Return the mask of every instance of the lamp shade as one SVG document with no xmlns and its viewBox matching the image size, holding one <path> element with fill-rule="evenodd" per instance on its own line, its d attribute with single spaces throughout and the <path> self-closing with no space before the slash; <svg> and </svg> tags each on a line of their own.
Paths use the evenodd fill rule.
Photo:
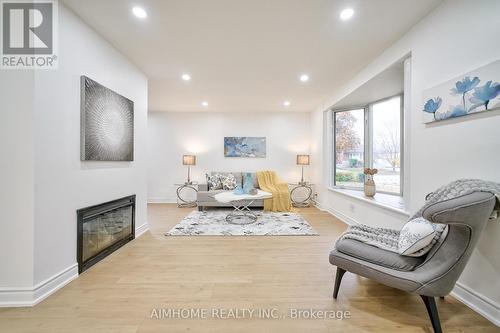
<svg viewBox="0 0 500 333">
<path fill-rule="evenodd" d="M 308 155 L 297 155 L 297 165 L 309 165 L 310 163 L 310 156 Z"/>
<path fill-rule="evenodd" d="M 196 156 L 194 155 L 183 155 L 183 165 L 196 165 Z"/>
</svg>

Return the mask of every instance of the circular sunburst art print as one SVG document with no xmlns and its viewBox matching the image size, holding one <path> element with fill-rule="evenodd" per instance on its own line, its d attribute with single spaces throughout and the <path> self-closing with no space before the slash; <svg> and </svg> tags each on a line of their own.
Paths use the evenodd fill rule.
<svg viewBox="0 0 500 333">
<path fill-rule="evenodd" d="M 87 77 L 82 75 L 82 160 L 91 161 L 133 161 L 134 139 L 134 103 L 130 100 L 107 88 Z"/>
</svg>

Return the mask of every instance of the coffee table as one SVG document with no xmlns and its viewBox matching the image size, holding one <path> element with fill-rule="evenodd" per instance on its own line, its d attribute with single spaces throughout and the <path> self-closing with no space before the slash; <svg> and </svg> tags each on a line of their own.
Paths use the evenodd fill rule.
<svg viewBox="0 0 500 333">
<path fill-rule="evenodd" d="M 253 195 L 249 194 L 236 194 L 231 191 L 227 191 L 216 194 L 213 196 L 218 202 L 231 204 L 233 206 L 234 210 L 228 214 L 225 218 L 227 222 L 232 224 L 243 225 L 255 223 L 258 217 L 249 207 L 255 200 L 258 200 L 272 198 L 272 193 L 263 191 L 261 190 L 257 190 L 257 194 Z"/>
</svg>

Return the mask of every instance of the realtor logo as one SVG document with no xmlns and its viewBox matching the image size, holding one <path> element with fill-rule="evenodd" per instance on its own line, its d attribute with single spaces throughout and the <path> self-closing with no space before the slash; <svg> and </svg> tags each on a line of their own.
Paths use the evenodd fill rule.
<svg viewBox="0 0 500 333">
<path fill-rule="evenodd" d="M 48 69 L 57 67 L 56 43 L 57 7 L 57 0 L 34 1 L 10 0 L 1 0 L 1 7 L 2 28 L 1 69 L 26 69 L 43 68 Z"/>
</svg>

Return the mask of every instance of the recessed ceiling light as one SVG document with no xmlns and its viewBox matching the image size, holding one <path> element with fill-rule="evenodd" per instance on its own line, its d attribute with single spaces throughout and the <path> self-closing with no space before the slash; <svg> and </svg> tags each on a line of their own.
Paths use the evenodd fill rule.
<svg viewBox="0 0 500 333">
<path fill-rule="evenodd" d="M 284 101 L 283 104 L 284 107 L 289 107 L 291 105 L 290 101 Z"/>
<path fill-rule="evenodd" d="M 307 82 L 309 80 L 309 76 L 307 74 L 303 74 L 299 77 L 300 79 L 300 81 L 305 82 Z"/>
<path fill-rule="evenodd" d="M 206 101 L 204 101 L 201 103 L 203 107 L 208 107 L 208 102 Z"/>
<path fill-rule="evenodd" d="M 182 74 L 182 77 L 181 75 L 182 80 L 186 81 L 190 81 L 191 80 L 191 76 L 188 74 Z"/>
<path fill-rule="evenodd" d="M 143 19 L 147 17 L 147 12 L 142 8 L 137 6 L 132 8 L 132 13 L 137 17 L 141 19 Z"/>
<path fill-rule="evenodd" d="M 351 8 L 347 8 L 343 10 L 342 10 L 340 14 L 340 19 L 344 21 L 346 21 L 352 18 L 354 14 L 354 10 Z"/>
</svg>

